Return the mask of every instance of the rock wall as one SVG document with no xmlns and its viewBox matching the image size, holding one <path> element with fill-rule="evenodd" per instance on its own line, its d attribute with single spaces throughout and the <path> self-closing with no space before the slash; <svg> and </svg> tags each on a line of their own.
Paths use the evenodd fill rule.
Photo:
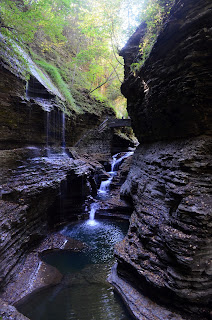
<svg viewBox="0 0 212 320">
<path fill-rule="evenodd" d="M 78 180 L 80 180 L 80 185 L 75 184 L 75 189 L 82 198 L 88 196 L 95 186 L 95 182 L 91 185 L 93 175 L 94 177 L 95 168 L 82 161 L 72 159 L 67 157 L 55 159 L 39 157 L 38 149 L 30 149 L 26 158 L 26 149 L 19 149 L 10 151 L 11 156 L 19 157 L 19 162 L 15 159 L 8 164 L 10 168 L 4 178 L 5 179 L 1 185 L 0 216 L 0 229 L 1 233 L 0 244 L 0 290 L 4 290 L 8 283 L 13 281 L 13 278 L 16 277 L 27 255 L 35 245 L 36 247 L 51 229 L 48 227 L 54 223 L 66 221 L 68 218 L 67 213 L 60 210 L 60 217 L 56 217 L 54 210 L 48 211 L 48 210 L 58 197 L 59 204 L 63 204 L 62 199 L 64 195 L 62 187 L 65 184 L 69 188 Z M 69 215 L 73 214 L 71 210 L 75 200 L 74 195 L 69 195 L 69 204 L 70 206 Z M 2 157 L 6 151 L 0 151 Z M 24 154 L 26 159 L 23 162 Z M 8 153 L 5 157 L 8 158 Z M 29 155 L 31 152 L 31 159 Z"/>
<path fill-rule="evenodd" d="M 211 1 L 178 0 L 175 4 L 167 21 L 148 59 L 136 76 L 130 73 L 129 65 L 139 52 L 137 35 L 140 34 L 142 39 L 144 24 L 132 37 L 121 53 L 125 60 L 125 80 L 122 86 L 122 91 L 128 99 L 128 111 L 132 120 L 133 129 L 140 143 L 135 153 L 132 166 L 127 179 L 122 188 L 122 196 L 134 202 L 134 209 L 128 234 L 122 243 L 117 245 L 115 252 L 118 261 L 117 272 L 118 276 L 126 281 L 141 294 L 148 296 L 159 304 L 184 314 L 185 319 L 190 318 L 189 314 L 194 314 L 195 319 L 209 319 L 212 293 L 211 289 L 212 273 L 212 250 L 211 235 L 212 231 L 211 164 L 212 144 L 211 99 L 209 66 L 211 65 L 211 16 L 212 10 Z M 137 319 L 150 319 L 142 315 L 142 300 L 141 307 Z M 118 279 L 112 282 L 120 293 Z M 164 319 L 158 311 L 153 319 Z M 127 302 L 127 293 L 121 292 Z M 136 299 L 130 305 L 138 305 Z"/>
<path fill-rule="evenodd" d="M 72 147 L 85 132 L 101 123 L 106 116 L 113 117 L 115 113 L 103 104 L 90 97 L 86 91 L 78 92 L 77 98 L 82 111 L 78 114 L 73 111 L 66 114 L 66 125 L 65 130 L 63 134 L 61 104 L 64 103 L 57 90 L 47 77 L 49 88 L 43 81 L 39 82 L 41 72 L 37 72 L 30 59 L 30 65 L 34 73 L 28 83 L 24 73 L 24 66 L 20 67 L 18 59 L 7 46 L 0 36 L 0 158 L 0 295 L 16 279 L 28 254 L 47 234 L 53 224 L 75 219 L 82 209 L 82 204 L 88 194 L 96 191 L 94 176 L 95 170 L 99 170 L 100 164 L 89 164 L 85 161 L 66 156 L 52 158 L 47 156 L 49 147 L 61 147 L 65 135 L 66 145 Z M 14 284 L 13 290 L 17 290 Z"/>
<path fill-rule="evenodd" d="M 128 100 L 128 111 L 131 118 L 134 132 L 140 142 L 177 138 L 188 136 L 199 135 L 204 133 L 211 134 L 212 132 L 211 90 L 208 89 L 211 82 L 210 74 L 211 60 L 211 1 L 192 0 L 187 1 L 177 1 L 171 12 L 170 18 L 165 25 L 154 46 L 150 56 L 136 76 L 129 72 L 129 63 L 135 61 L 130 59 L 131 55 L 131 47 L 138 53 L 139 49 L 137 35 L 133 35 L 126 47 L 121 51 L 126 63 L 125 71 L 126 77 L 121 90 Z M 143 30 L 143 23 L 140 28 Z M 142 36 L 140 40 L 142 43 Z"/>
</svg>

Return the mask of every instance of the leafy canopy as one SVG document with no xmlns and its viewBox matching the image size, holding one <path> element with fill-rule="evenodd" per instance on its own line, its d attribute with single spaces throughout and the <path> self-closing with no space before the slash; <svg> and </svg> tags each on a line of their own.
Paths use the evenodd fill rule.
<svg viewBox="0 0 212 320">
<path fill-rule="evenodd" d="M 125 108 L 125 100 L 121 96 L 119 87 L 123 79 L 123 63 L 117 52 L 142 20 L 146 21 L 147 27 L 146 35 L 140 48 L 143 60 L 135 64 L 135 68 L 145 60 L 150 52 L 164 20 L 167 16 L 174 0 L 15 0 L 1 0 L 0 7 L 0 32 L 11 39 L 17 40 L 26 47 L 31 49 L 31 54 L 36 53 L 37 63 L 47 72 L 51 75 L 55 83 L 61 87 L 61 91 L 71 103 L 71 96 L 68 91 L 83 87 L 94 94 L 99 100 L 102 95 L 115 105 L 117 109 Z"/>
</svg>

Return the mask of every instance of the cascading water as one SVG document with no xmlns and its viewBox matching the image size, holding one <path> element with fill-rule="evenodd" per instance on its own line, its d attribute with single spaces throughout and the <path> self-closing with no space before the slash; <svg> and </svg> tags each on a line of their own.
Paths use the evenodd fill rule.
<svg viewBox="0 0 212 320">
<path fill-rule="evenodd" d="M 49 120 L 50 114 L 47 110 L 46 115 L 46 143 L 47 157 L 51 156 L 50 155 L 49 139 Z"/>
<path fill-rule="evenodd" d="M 121 154 L 119 153 L 114 155 L 113 157 L 113 161 L 111 167 L 111 172 L 116 172 L 124 159 L 132 155 L 133 155 L 134 152 L 131 151 L 124 154 L 124 155 L 119 158 L 117 157 Z"/>
<path fill-rule="evenodd" d="M 128 152 L 123 155 L 124 156 L 119 157 L 120 155 L 120 153 L 116 154 L 112 157 L 111 171 L 109 173 L 108 171 L 109 177 L 107 180 L 101 182 L 100 187 L 97 194 L 99 195 L 97 196 L 101 199 L 107 198 L 109 190 L 109 188 L 114 176 L 115 176 L 118 169 L 124 159 L 132 155 L 134 153 L 132 152 Z"/>
<path fill-rule="evenodd" d="M 107 180 L 101 182 L 100 186 L 97 192 L 97 199 L 101 201 L 101 200 L 105 200 L 108 198 L 109 194 L 109 188 L 114 176 L 115 176 L 118 169 L 124 159 L 132 155 L 134 153 L 132 152 L 128 152 L 121 156 L 120 158 L 120 153 L 114 155 L 113 158 L 111 166 L 111 170 L 109 173 L 108 171 L 109 177 Z M 89 217 L 88 224 L 93 225 L 94 225 L 98 222 L 95 221 L 95 214 L 99 207 L 99 203 L 97 202 L 92 202 L 90 206 Z"/>
<path fill-rule="evenodd" d="M 65 154 L 65 145 L 66 147 L 65 138 L 65 114 L 63 111 L 62 116 L 62 153 Z"/>
<path fill-rule="evenodd" d="M 52 158 L 59 158 L 67 155 L 65 151 L 66 144 L 65 139 L 65 113 L 63 112 L 55 112 L 51 117 L 51 110 L 47 109 L 49 110 L 46 110 L 46 143 L 47 157 Z M 50 146 L 50 126 L 53 127 L 54 139 L 55 140 L 59 139 L 61 142 L 61 146 L 60 150 L 55 153 L 55 152 L 52 147 L 51 149 Z M 56 132 L 60 132 L 59 133 L 58 137 L 56 137 Z"/>
<path fill-rule="evenodd" d="M 89 217 L 88 224 L 90 225 L 94 225 L 98 223 L 95 221 L 95 214 L 99 206 L 100 205 L 96 202 L 92 202 L 94 203 L 91 203 L 90 208 Z"/>
<path fill-rule="evenodd" d="M 64 236 L 77 240 L 84 244 L 84 249 L 81 251 L 59 250 L 46 253 L 41 257 L 47 263 L 56 267 L 64 276 L 63 281 L 55 287 L 49 287 L 49 289 L 41 291 L 29 296 L 28 300 L 17 306 L 17 309 L 32 320 L 59 320 L 86 320 L 90 319 L 109 320 L 132 320 L 132 318 L 114 294 L 113 289 L 106 280 L 114 261 L 113 253 L 115 244 L 123 239 L 127 232 L 128 226 L 128 222 L 124 221 L 119 221 L 95 220 L 95 215 L 101 204 L 103 204 L 104 197 L 100 197 L 90 204 L 89 219 L 86 221 L 80 221 L 76 223 L 72 223 L 64 228 L 61 232 Z M 118 154 L 113 157 L 113 160 L 109 179 L 101 184 L 100 190 L 104 190 L 108 191 L 109 186 L 122 160 L 134 153 L 128 152 L 122 156 Z M 60 248 L 64 249 L 67 239 Z M 36 271 L 39 272 L 39 265 Z"/>
</svg>

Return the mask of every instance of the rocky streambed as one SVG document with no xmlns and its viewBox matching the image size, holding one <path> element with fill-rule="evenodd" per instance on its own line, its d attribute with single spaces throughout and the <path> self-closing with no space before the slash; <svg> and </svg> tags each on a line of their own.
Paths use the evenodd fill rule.
<svg viewBox="0 0 212 320">
<path fill-rule="evenodd" d="M 97 191 L 99 176 L 107 178 L 107 175 L 102 164 L 88 156 L 77 156 L 76 151 L 72 150 L 72 156 L 67 154 L 55 153 L 48 157 L 44 156 L 46 149 L 31 147 L 1 152 L 2 162 L 6 174 L 1 182 L 1 198 L 0 202 L 1 212 L 1 307 L 3 319 L 12 319 L 17 316 L 15 312 L 10 316 L 11 307 L 6 308 L 8 303 L 12 305 L 32 292 L 61 282 L 62 276 L 58 270 L 41 261 L 40 254 L 48 250 L 67 250 L 75 252 L 84 248 L 82 243 L 64 236 L 59 233 L 52 233 L 52 230 L 68 222 L 88 218 L 89 203 L 91 203 Z M 118 190 L 121 184 L 126 177 L 126 172 L 130 167 L 125 165 L 113 184 L 113 191 L 116 195 L 111 198 L 111 203 L 106 205 L 111 217 L 121 218 L 125 214 L 125 219 L 129 218 L 132 209 L 125 201 L 118 199 Z M 103 204 L 99 209 L 99 215 L 103 214 L 108 217 Z M 12 160 L 8 162 L 10 169 L 6 168 L 4 159 L 8 159 Z M 110 160 L 104 156 L 104 162 Z"/>
</svg>

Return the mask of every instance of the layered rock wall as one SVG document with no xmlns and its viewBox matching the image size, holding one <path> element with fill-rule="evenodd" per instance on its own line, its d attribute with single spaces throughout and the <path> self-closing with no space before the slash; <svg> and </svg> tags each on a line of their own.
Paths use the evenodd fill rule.
<svg viewBox="0 0 212 320">
<path fill-rule="evenodd" d="M 122 196 L 133 201 L 134 209 L 128 234 L 124 241 L 117 245 L 115 252 L 118 262 L 117 270 L 119 277 L 131 283 L 133 288 L 157 302 L 179 312 L 194 313 L 196 319 L 210 318 L 212 273 L 212 245 L 211 241 L 212 227 L 211 168 L 212 138 L 210 74 L 209 69 L 211 65 L 211 16 L 212 10 L 211 1 L 178 0 L 173 7 L 170 16 L 157 40 L 149 57 L 137 75 L 131 74 L 129 64 L 139 53 L 137 34 L 141 35 L 140 41 L 142 42 L 143 26 L 129 41 L 127 45 L 121 52 L 125 60 L 125 80 L 122 86 L 122 91 L 128 99 L 128 111 L 132 120 L 133 129 L 140 143 L 135 153 L 130 173 L 122 189 Z M 136 319 L 142 319 L 142 301 L 139 315 Z M 155 314 L 155 319 L 161 319 L 160 314 Z M 132 47 L 135 51 L 132 58 L 131 51 Z"/>
<path fill-rule="evenodd" d="M 134 62 L 127 56 L 131 54 L 130 48 L 133 47 L 134 51 L 139 52 L 138 40 L 136 34 L 131 37 L 127 46 L 121 52 L 125 60 L 126 66 L 126 77 L 122 87 L 122 92 L 128 99 L 128 111 L 132 119 L 132 123 L 135 134 L 140 142 L 174 138 L 197 135 L 205 133 L 212 134 L 211 90 L 208 89 L 211 84 L 211 77 L 210 73 L 211 67 L 211 1 L 197 1 L 189 0 L 187 1 L 177 1 L 171 12 L 168 22 L 164 26 L 163 30 L 160 34 L 150 56 L 136 76 L 129 72 L 129 63 Z M 141 28 L 143 31 L 143 24 Z M 142 36 L 140 40 L 142 43 Z"/>
<path fill-rule="evenodd" d="M 206 151 L 211 152 L 212 142 L 210 138 L 205 135 L 200 138 L 182 139 L 171 142 L 157 142 L 140 146 L 135 153 L 130 173 L 122 189 L 122 196 L 133 199 L 135 210 L 132 216 L 128 235 L 123 243 L 117 246 L 116 253 L 119 262 L 118 271 L 123 277 L 131 280 L 142 291 L 147 294 L 155 300 L 181 310 L 193 311 L 203 315 L 205 310 L 209 308 L 211 301 L 211 276 L 212 272 L 211 255 L 212 244 L 211 239 L 211 209 L 212 205 L 211 190 L 211 158 Z"/>
<path fill-rule="evenodd" d="M 60 206 L 63 205 L 62 199 L 64 195 L 62 188 L 64 184 L 69 188 L 74 185 L 76 190 L 83 200 L 91 191 L 95 184 L 91 185 L 92 177 L 94 174 L 95 168 L 79 160 L 74 160 L 67 157 L 55 159 L 45 158 L 40 157 L 34 158 L 35 150 L 31 151 L 31 159 L 27 158 L 20 166 L 14 159 L 13 169 L 10 169 L 6 177 L 6 182 L 1 185 L 0 216 L 0 229 L 1 233 L 0 244 L 0 288 L 2 292 L 8 283 L 13 281 L 18 275 L 18 272 L 27 256 L 34 246 L 37 246 L 50 230 L 49 226 L 54 223 L 61 222 L 68 220 L 67 212 L 60 211 L 60 217 L 55 217 L 55 210 L 47 211 L 57 198 Z M 71 215 L 74 199 L 74 195 L 69 195 L 69 215 Z M 15 153 L 22 159 L 26 149 L 22 149 L 22 155 L 20 148 Z M 81 184 L 76 186 L 76 180 L 80 180 Z M 0 151 L 1 156 L 5 151 Z M 82 189 L 84 192 L 82 196 Z"/>
<path fill-rule="evenodd" d="M 74 110 L 67 112 L 62 96 L 46 75 L 34 65 L 32 60 L 19 48 L 20 52 L 28 59 L 31 77 L 27 84 L 25 65 L 20 66 L 20 62 L 16 52 L 12 52 L 0 34 L 0 141 L 0 272 L 0 295 L 7 288 L 8 284 L 16 281 L 19 273 L 28 254 L 47 234 L 51 226 L 57 223 L 75 219 L 82 208 L 82 204 L 88 194 L 96 191 L 94 176 L 96 164 L 90 165 L 86 162 L 61 153 L 61 145 L 66 139 L 66 145 L 71 147 L 90 129 L 95 127 L 103 121 L 106 116 L 114 117 L 114 112 L 101 103 L 90 97 L 86 91 L 79 92 L 77 96 L 81 108 L 79 114 L 75 114 Z M 52 158 L 50 149 L 52 145 L 59 154 Z M 66 111 L 66 118 L 63 123 L 63 111 Z"/>
</svg>

